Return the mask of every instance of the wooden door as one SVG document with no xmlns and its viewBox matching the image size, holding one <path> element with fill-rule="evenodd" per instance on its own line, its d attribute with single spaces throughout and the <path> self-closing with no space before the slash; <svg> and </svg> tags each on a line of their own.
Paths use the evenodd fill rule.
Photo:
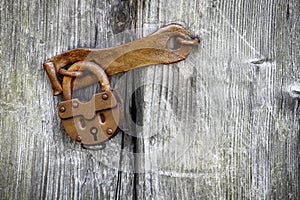
<svg viewBox="0 0 300 200">
<path fill-rule="evenodd" d="M 114 0 L 92 1 L 70 0 L 61 1 L 31 0 L 1 0 L 0 5 L 0 148 L 0 199 L 299 199 L 299 98 L 300 4 L 298 0 L 202 0 L 143 0 Z M 103 48 L 120 44 L 145 36 L 160 27 L 171 22 L 177 22 L 187 27 L 190 32 L 200 37 L 201 44 L 192 51 L 187 60 L 171 65 L 160 65 L 137 69 L 111 78 L 113 85 L 124 95 L 126 118 L 123 132 L 107 142 L 104 150 L 90 150 L 71 140 L 63 130 L 57 112 L 57 104 L 63 97 L 53 97 L 51 87 L 42 65 L 44 61 L 64 51 L 80 47 Z"/>
</svg>

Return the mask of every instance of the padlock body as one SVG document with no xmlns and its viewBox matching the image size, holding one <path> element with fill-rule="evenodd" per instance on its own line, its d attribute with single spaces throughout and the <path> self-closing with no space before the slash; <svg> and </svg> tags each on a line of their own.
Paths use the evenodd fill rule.
<svg viewBox="0 0 300 200">
<path fill-rule="evenodd" d="M 123 109 L 121 99 L 117 93 L 112 91 L 105 91 L 107 92 L 98 93 L 94 95 L 90 101 L 86 102 L 82 102 L 77 98 L 60 102 L 58 112 L 60 118 L 63 126 L 68 135 L 73 139 L 86 145 L 94 145 L 99 144 L 113 137 L 117 132 L 120 126 L 123 122 Z"/>
</svg>

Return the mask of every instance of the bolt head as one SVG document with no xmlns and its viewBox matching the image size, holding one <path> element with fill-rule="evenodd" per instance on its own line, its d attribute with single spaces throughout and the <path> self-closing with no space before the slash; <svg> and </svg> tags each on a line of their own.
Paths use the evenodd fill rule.
<svg viewBox="0 0 300 200">
<path fill-rule="evenodd" d="M 73 102 L 72 106 L 75 108 L 77 108 L 79 106 L 78 102 L 74 101 L 76 102 Z"/>
<path fill-rule="evenodd" d="M 62 105 L 59 109 L 60 112 L 65 112 L 66 110 L 67 109 L 63 106 Z"/>
<path fill-rule="evenodd" d="M 107 100 L 109 96 L 107 95 L 109 94 L 105 93 L 102 95 L 102 99 L 105 100 Z"/>
<path fill-rule="evenodd" d="M 110 128 L 109 127 L 106 131 L 108 135 L 111 135 L 113 132 L 114 131 Z"/>
<path fill-rule="evenodd" d="M 77 135 L 76 137 L 76 141 L 79 142 L 83 141 L 82 140 L 81 136 Z"/>
</svg>

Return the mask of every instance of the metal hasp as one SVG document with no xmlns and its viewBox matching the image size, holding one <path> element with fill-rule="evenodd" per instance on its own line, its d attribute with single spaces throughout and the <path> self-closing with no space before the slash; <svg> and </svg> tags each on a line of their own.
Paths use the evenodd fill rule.
<svg viewBox="0 0 300 200">
<path fill-rule="evenodd" d="M 118 94 L 111 88 L 108 76 L 127 71 L 140 67 L 155 64 L 168 64 L 184 60 L 190 52 L 193 46 L 199 44 L 199 39 L 191 37 L 186 29 L 177 24 L 170 24 L 160 29 L 154 33 L 148 36 L 123 45 L 104 49 L 100 49 L 80 48 L 67 51 L 50 59 L 43 64 L 51 83 L 54 95 L 58 95 L 63 93 L 64 99 L 59 105 L 58 112 L 67 133 L 71 138 L 86 145 L 92 145 L 99 144 L 113 137 L 118 131 L 119 125 L 123 123 L 123 105 L 122 100 Z M 92 99 L 87 102 L 83 102 L 78 99 L 72 99 L 72 91 L 78 89 L 86 87 L 99 81 L 102 92 L 94 95 Z"/>
</svg>

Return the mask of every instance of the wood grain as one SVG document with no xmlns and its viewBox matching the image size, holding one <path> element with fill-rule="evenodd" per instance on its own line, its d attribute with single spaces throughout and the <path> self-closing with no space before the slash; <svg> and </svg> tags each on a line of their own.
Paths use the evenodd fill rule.
<svg viewBox="0 0 300 200">
<path fill-rule="evenodd" d="M 129 7 L 134 1 L 120 3 L 108 1 L 49 1 L 39 0 L 28 1 L 19 0 L 15 1 L 0 1 L 0 8 L 0 100 L 0 133 L 1 137 L 0 146 L 0 199 L 114 199 L 119 196 L 126 196 L 126 199 L 132 199 L 132 190 L 133 178 L 130 173 L 119 174 L 118 162 L 121 154 L 121 134 L 107 144 L 107 148 L 102 151 L 85 150 L 78 144 L 70 140 L 63 129 L 57 114 L 57 104 L 63 98 L 53 96 L 49 82 L 42 65 L 44 61 L 66 50 L 81 47 L 102 47 L 107 38 L 124 29 L 129 29 L 132 25 L 132 18 L 135 18 L 135 13 L 127 9 L 122 10 L 122 17 L 118 17 L 120 9 Z M 123 164 L 129 169 L 133 167 L 129 158 L 123 158 Z M 123 149 L 132 149 L 131 140 L 126 141 Z M 122 180 L 122 184 L 117 180 Z"/>
<path fill-rule="evenodd" d="M 161 23 L 163 24 L 172 21 L 184 21 L 191 32 L 201 36 L 201 45 L 185 62 L 176 64 L 168 68 L 158 66 L 145 69 L 144 81 L 156 82 L 156 85 L 150 84 L 144 88 L 144 98 L 145 104 L 143 126 L 145 137 L 139 141 L 142 154 L 139 167 L 147 172 L 139 175 L 138 199 L 299 199 L 299 118 L 298 99 L 292 99 L 289 95 L 289 85 L 299 80 L 299 5 L 299 1 L 277 1 L 273 0 L 255 1 L 234 0 L 230 1 L 205 1 L 193 0 L 163 1 L 155 0 L 139 2 L 138 25 L 145 28 Z"/>
<path fill-rule="evenodd" d="M 296 0 L 257 0 L 253 1 L 239 0 L 190 0 L 98 1 L 74 1 L 17 0 L 0 2 L 0 191 L 1 199 L 299 199 L 299 103 L 297 90 L 299 79 L 300 23 L 298 19 L 300 14 L 300 3 Z M 113 86 L 124 96 L 126 112 L 125 134 L 120 134 L 106 144 L 106 148 L 100 151 L 86 150 L 72 140 L 65 134 L 56 111 L 57 104 L 63 98 L 53 97 L 50 83 L 41 65 L 44 61 L 66 50 L 81 47 L 104 48 L 124 43 L 146 35 L 163 25 L 171 22 L 180 22 L 202 40 L 200 46 L 194 49 L 186 61 L 166 66 L 154 66 L 135 70 L 112 77 Z M 92 87 L 87 90 L 92 94 L 96 89 Z"/>
</svg>

